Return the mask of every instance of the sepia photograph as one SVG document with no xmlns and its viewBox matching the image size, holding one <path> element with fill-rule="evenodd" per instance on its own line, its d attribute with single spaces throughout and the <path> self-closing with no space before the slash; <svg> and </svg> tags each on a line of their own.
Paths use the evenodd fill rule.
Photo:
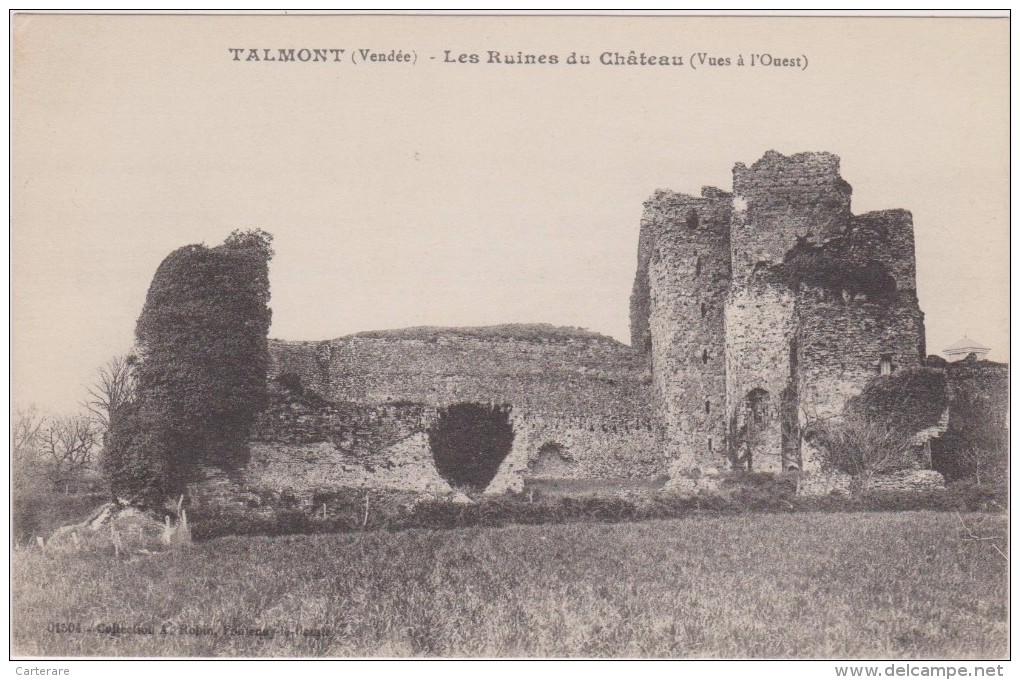
<svg viewBox="0 0 1020 680">
<path fill-rule="evenodd" d="M 21 675 L 48 659 L 550 659 L 822 660 L 828 676 L 942 675 L 999 676 L 1010 657 L 1009 435 L 1010 21 L 1008 12 L 963 15 L 311 14 L 10 13 L 10 653 Z"/>
</svg>

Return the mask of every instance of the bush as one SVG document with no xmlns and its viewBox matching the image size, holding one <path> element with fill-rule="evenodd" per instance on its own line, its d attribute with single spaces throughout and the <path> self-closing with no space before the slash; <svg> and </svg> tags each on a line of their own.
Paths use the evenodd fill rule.
<svg viewBox="0 0 1020 680">
<path fill-rule="evenodd" d="M 962 480 L 948 484 L 945 493 L 957 500 L 957 504 L 963 509 L 970 511 L 999 512 L 1004 512 L 1008 509 L 1009 499 L 1009 489 L 1008 478 L 1003 478 L 990 483 L 980 483 L 973 480 Z"/>
<path fill-rule="evenodd" d="M 984 379 L 958 379 L 954 385 L 948 432 L 932 442 L 933 466 L 949 479 L 972 478 L 979 482 L 1008 478 L 1009 435 L 1005 416 L 1008 412 L 1008 386 L 994 373 Z"/>
<path fill-rule="evenodd" d="M 315 533 L 313 520 L 308 514 L 299 510 L 288 510 L 282 509 L 267 513 L 246 513 L 238 511 L 207 512 L 197 509 L 189 513 L 189 522 L 192 528 L 192 537 L 196 540 L 205 540 L 232 535 L 274 536 Z"/>
<path fill-rule="evenodd" d="M 440 410 L 438 419 L 428 430 L 427 434 L 430 448 L 434 453 L 436 469 L 453 487 L 479 491 L 485 488 L 495 476 L 501 463 L 511 450 L 514 437 L 513 429 L 509 419 L 509 407 L 491 406 L 472 403 L 459 403 Z"/>
<path fill-rule="evenodd" d="M 848 401 L 845 411 L 866 420 L 882 422 L 891 428 L 907 433 L 912 434 L 936 425 L 949 405 L 948 383 L 945 372 L 934 368 L 916 367 L 898 371 L 892 374 L 873 378 L 858 395 Z"/>
<path fill-rule="evenodd" d="M 818 421 L 805 430 L 805 438 L 821 449 L 825 466 L 863 480 L 865 491 L 867 479 L 876 474 L 883 474 L 911 468 L 917 463 L 912 444 L 912 433 L 901 430 L 882 420 L 870 419 L 851 411 L 838 420 Z"/>
<path fill-rule="evenodd" d="M 108 495 L 100 493 L 65 494 L 39 488 L 28 492 L 20 490 L 13 492 L 11 500 L 12 518 L 12 540 L 16 543 L 24 544 L 33 542 L 38 535 L 47 538 L 57 529 L 65 525 L 79 522 L 87 518 L 96 507 L 109 500 Z"/>
<path fill-rule="evenodd" d="M 693 514 L 723 514 L 797 512 L 936 511 L 974 511 L 1003 512 L 1007 507 L 1007 486 L 955 483 L 945 489 L 919 492 L 864 492 L 850 498 L 839 495 L 805 497 L 796 495 L 796 475 L 763 473 L 727 475 L 716 494 L 686 495 L 662 492 L 631 498 L 615 496 L 560 496 L 532 502 L 524 495 L 480 496 L 472 504 L 455 503 L 448 499 L 415 500 L 412 493 L 370 491 L 367 521 L 365 514 L 365 490 L 353 489 L 314 495 L 312 508 L 268 507 L 257 513 L 234 510 L 214 513 L 200 508 L 190 512 L 194 538 L 202 540 L 225 535 L 280 535 L 416 529 L 443 530 L 473 527 L 500 527 L 518 524 L 545 524 L 583 522 L 611 523 L 684 517 Z"/>
</svg>

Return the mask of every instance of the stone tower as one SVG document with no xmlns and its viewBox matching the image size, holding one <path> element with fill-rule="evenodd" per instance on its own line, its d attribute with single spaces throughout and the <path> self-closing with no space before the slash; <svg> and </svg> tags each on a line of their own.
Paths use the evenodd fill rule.
<svg viewBox="0 0 1020 680">
<path fill-rule="evenodd" d="M 917 306 L 911 214 L 899 209 L 854 216 L 851 211 L 851 187 L 839 174 L 839 158 L 829 153 L 804 153 L 787 157 L 772 151 L 750 167 L 738 163 L 733 172 L 733 194 L 707 187 L 699 197 L 658 190 L 646 204 L 640 232 L 638 266 L 631 302 L 632 346 L 647 354 L 652 372 L 654 409 L 660 440 L 673 469 L 733 467 L 775 471 L 814 465 L 801 446 L 800 432 L 810 419 L 834 414 L 874 376 L 921 363 L 924 356 L 923 315 Z"/>
<path fill-rule="evenodd" d="M 771 150 L 749 168 L 740 162 L 733 168 L 733 190 L 734 212 L 732 225 L 731 250 L 734 280 L 745 280 L 759 263 L 777 264 L 782 262 L 787 252 L 801 237 L 820 238 L 845 231 L 851 217 L 850 205 L 852 188 L 839 174 L 839 157 L 828 153 L 803 153 L 788 157 Z"/>
<path fill-rule="evenodd" d="M 670 457 L 688 468 L 725 450 L 726 429 L 721 414 L 725 406 L 724 315 L 726 296 L 730 281 L 730 250 L 731 194 L 706 186 L 699 198 L 660 190 L 646 203 L 641 225 L 638 272 L 633 295 L 632 322 L 632 346 L 643 348 L 651 356 L 654 415 L 664 441 L 670 442 Z"/>
</svg>

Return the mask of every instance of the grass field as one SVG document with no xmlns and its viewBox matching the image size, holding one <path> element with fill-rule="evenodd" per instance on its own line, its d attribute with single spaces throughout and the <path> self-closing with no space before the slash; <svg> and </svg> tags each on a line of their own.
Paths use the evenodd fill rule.
<svg viewBox="0 0 1020 680">
<path fill-rule="evenodd" d="M 13 654 L 17 656 L 125 655 L 138 656 L 570 656 L 593 657 L 1000 658 L 1008 655 L 1008 564 L 992 545 L 1006 552 L 1007 518 L 1001 515 L 964 514 L 967 531 L 952 513 L 904 512 L 900 513 L 750 514 L 611 524 L 569 524 L 280 537 L 236 537 L 211 540 L 174 553 L 127 558 L 102 555 L 51 557 L 30 549 L 14 552 L 12 566 Z"/>
</svg>

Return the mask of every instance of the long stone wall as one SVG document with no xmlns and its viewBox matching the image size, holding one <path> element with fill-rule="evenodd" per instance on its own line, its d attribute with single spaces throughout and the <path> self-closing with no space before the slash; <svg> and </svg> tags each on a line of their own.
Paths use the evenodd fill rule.
<svg viewBox="0 0 1020 680">
<path fill-rule="evenodd" d="M 330 368 L 332 350 L 330 341 L 283 341 L 270 339 L 269 344 L 270 357 L 269 378 L 271 380 L 288 373 L 299 376 L 304 387 L 320 395 L 329 395 L 332 391 Z"/>
<path fill-rule="evenodd" d="M 436 468 L 428 432 L 439 419 L 441 407 L 409 402 L 374 404 L 330 401 L 310 392 L 300 394 L 275 388 L 270 405 L 255 430 L 249 463 L 229 479 L 221 475 L 209 475 L 207 482 L 192 489 L 195 497 L 218 497 L 218 503 L 241 504 L 246 497 L 292 497 L 307 503 L 314 495 L 354 488 L 385 489 L 423 493 L 449 493 L 453 490 Z M 593 479 L 648 478 L 663 474 L 667 465 L 656 445 L 654 430 L 647 416 L 610 415 L 601 417 L 531 413 L 510 407 L 510 420 L 514 435 L 512 447 L 486 491 L 493 493 L 520 490 L 532 479 Z"/>
<path fill-rule="evenodd" d="M 227 480 L 221 475 L 211 475 L 205 492 L 234 497 L 286 494 L 300 498 L 347 488 L 379 488 L 426 493 L 448 493 L 452 489 L 436 468 L 428 434 L 445 406 L 466 402 L 508 407 L 515 440 L 490 486 L 491 491 L 516 490 L 532 478 L 555 479 L 644 478 L 662 474 L 666 467 L 650 416 L 650 375 L 646 359 L 618 341 L 582 330 L 538 325 L 510 325 L 498 327 L 456 329 L 424 328 L 360 334 L 323 342 L 270 342 L 273 400 L 255 429 L 248 466 Z"/>
<path fill-rule="evenodd" d="M 492 493 L 518 489 L 530 479 L 593 479 L 647 478 L 666 473 L 668 462 L 661 453 L 651 424 L 647 419 L 553 418 L 537 415 L 516 415 L 511 418 L 515 435 L 513 447 L 487 491 Z"/>
<path fill-rule="evenodd" d="M 569 416 L 601 416 L 646 417 L 650 398 L 650 375 L 644 359 L 630 348 L 610 338 L 586 332 L 571 333 L 558 329 L 528 333 L 484 334 L 482 329 L 427 329 L 414 335 L 399 332 L 356 335 L 318 343 L 271 342 L 271 379 L 289 371 L 299 375 L 303 383 L 331 401 L 370 404 L 410 402 L 439 406 L 462 402 L 509 404 L 522 411 Z"/>
</svg>

